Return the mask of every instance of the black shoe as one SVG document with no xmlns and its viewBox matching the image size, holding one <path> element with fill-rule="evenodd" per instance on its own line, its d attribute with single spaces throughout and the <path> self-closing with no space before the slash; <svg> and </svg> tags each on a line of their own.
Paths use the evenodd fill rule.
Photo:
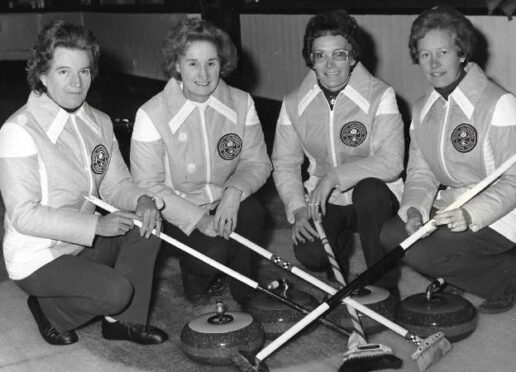
<svg viewBox="0 0 516 372">
<path fill-rule="evenodd" d="M 78 336 L 73 330 L 60 333 L 50 322 L 44 314 L 42 310 L 36 297 L 32 296 L 28 296 L 27 303 L 29 308 L 36 322 L 41 335 L 46 342 L 53 345 L 69 345 L 78 342 Z"/>
<path fill-rule="evenodd" d="M 113 322 L 109 322 L 103 318 L 102 323 L 102 335 L 105 339 L 114 340 L 125 340 L 144 345 L 157 344 L 161 343 L 167 340 L 168 338 L 167 334 L 163 331 L 155 327 L 119 321 Z"/>
<path fill-rule="evenodd" d="M 478 312 L 488 314 L 493 314 L 505 312 L 511 310 L 516 303 L 516 293 L 511 293 L 496 299 L 488 299 L 483 302 L 478 308 Z"/>
</svg>

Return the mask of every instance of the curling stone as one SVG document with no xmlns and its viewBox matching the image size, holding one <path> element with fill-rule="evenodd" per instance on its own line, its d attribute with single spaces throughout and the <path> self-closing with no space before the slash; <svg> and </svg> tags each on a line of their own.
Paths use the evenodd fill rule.
<svg viewBox="0 0 516 372">
<path fill-rule="evenodd" d="M 273 339 L 279 336 L 304 317 L 304 314 L 273 298 L 263 294 L 258 294 L 250 299 L 247 304 L 247 311 L 259 320 L 263 326 L 266 338 Z M 273 281 L 266 288 L 297 304 L 309 310 L 314 309 L 318 304 L 317 300 L 308 293 L 291 288 L 285 278 L 278 281 Z"/>
<path fill-rule="evenodd" d="M 204 314 L 188 322 L 183 328 L 181 335 L 181 344 L 183 352 L 190 358 L 195 361 L 205 364 L 218 365 L 231 365 L 230 357 L 240 351 L 248 352 L 253 355 L 260 350 L 264 343 L 265 338 L 262 326 L 255 318 L 249 314 L 242 312 L 226 311 L 222 302 L 218 300 L 216 306 L 216 312 Z"/>
<path fill-rule="evenodd" d="M 365 286 L 352 293 L 351 298 L 365 306 L 389 319 L 394 319 L 397 301 L 396 297 L 392 295 L 389 291 L 383 288 L 374 286 Z M 336 321 L 345 328 L 351 329 L 354 327 L 346 307 L 343 303 L 329 315 L 328 318 Z M 381 324 L 369 317 L 357 311 L 362 327 L 366 334 L 374 334 L 385 330 L 385 326 Z"/>
<path fill-rule="evenodd" d="M 477 312 L 474 306 L 464 298 L 455 294 L 439 292 L 443 287 L 445 281 L 440 278 L 430 283 L 425 292 L 413 295 L 408 297 L 401 302 L 396 315 L 398 323 L 408 329 L 413 333 L 425 338 L 440 331 L 452 342 L 457 342 L 467 337 L 473 333 L 477 326 L 478 320 Z"/>
</svg>

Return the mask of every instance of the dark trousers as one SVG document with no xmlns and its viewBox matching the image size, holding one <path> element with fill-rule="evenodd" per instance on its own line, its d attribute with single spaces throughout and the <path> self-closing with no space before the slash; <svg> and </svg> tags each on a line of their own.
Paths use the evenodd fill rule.
<svg viewBox="0 0 516 372">
<path fill-rule="evenodd" d="M 326 214 L 321 221 L 330 244 L 345 277 L 349 271 L 349 258 L 353 248 L 353 233 L 358 231 L 367 267 L 371 266 L 385 255 L 386 251 L 380 240 L 380 233 L 382 225 L 396 214 L 399 204 L 395 196 L 389 189 L 384 182 L 374 178 L 368 178 L 359 182 L 354 188 L 352 199 L 352 205 L 344 206 L 326 204 Z M 314 271 L 323 271 L 329 267 L 329 261 L 320 240 L 315 238 L 314 241 L 307 241 L 294 246 L 296 258 L 306 267 Z M 373 284 L 390 289 L 395 287 L 399 278 L 399 268 L 394 268 L 380 278 Z"/>
<path fill-rule="evenodd" d="M 196 229 L 188 236 L 175 226 L 166 223 L 166 233 L 193 249 L 246 276 L 251 278 L 255 277 L 251 250 L 242 246 L 232 239 L 226 240 L 221 237 L 208 237 Z M 186 253 L 181 253 L 180 263 L 185 294 L 206 293 L 210 283 L 219 271 L 211 266 Z M 241 203 L 238 213 L 238 220 L 235 232 L 252 241 L 259 244 L 263 236 L 263 229 L 265 218 L 265 210 L 255 196 L 250 196 Z M 239 302 L 243 301 L 252 294 L 252 288 L 232 278 L 228 282 L 231 293 L 234 299 Z"/>
<path fill-rule="evenodd" d="M 460 233 L 452 232 L 445 226 L 441 226 L 429 236 L 419 240 L 405 251 L 405 262 L 418 271 L 431 277 L 442 277 L 450 283 L 469 292 L 488 299 L 495 299 L 516 290 L 516 251 L 515 244 L 487 226 L 476 232 L 468 230 Z M 405 230 L 405 223 L 397 216 L 385 224 L 381 234 L 382 242 L 390 249 L 396 246 L 408 236 Z"/>
<path fill-rule="evenodd" d="M 139 228 L 135 227 L 124 236 L 110 238 L 98 237 L 91 248 L 85 248 L 78 256 L 68 255 L 61 256 L 40 268 L 29 276 L 15 283 L 30 295 L 36 296 L 44 313 L 53 325 L 61 332 L 72 330 L 97 316 L 112 315 L 118 320 L 141 324 L 147 324 L 155 261 L 162 241 L 154 236 L 149 239 L 140 237 Z"/>
</svg>

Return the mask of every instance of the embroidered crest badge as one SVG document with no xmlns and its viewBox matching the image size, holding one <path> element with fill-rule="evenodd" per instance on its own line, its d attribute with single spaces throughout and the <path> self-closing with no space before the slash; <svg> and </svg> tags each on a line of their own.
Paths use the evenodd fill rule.
<svg viewBox="0 0 516 372">
<path fill-rule="evenodd" d="M 218 152 L 221 158 L 225 160 L 232 160 L 237 157 L 240 153 L 242 148 L 242 140 L 236 133 L 230 133 L 225 135 L 219 140 L 217 148 L 218 148 Z"/>
<path fill-rule="evenodd" d="M 356 147 L 363 143 L 367 136 L 367 130 L 365 126 L 361 122 L 357 121 L 352 121 L 345 124 L 342 128 L 340 132 L 340 137 L 343 143 L 348 146 L 352 147 Z"/>
<path fill-rule="evenodd" d="M 456 150 L 462 153 L 466 153 L 472 150 L 476 146 L 478 138 L 476 129 L 470 124 L 462 123 L 457 126 L 453 131 L 451 135 L 451 140 L 453 145 Z"/>
<path fill-rule="evenodd" d="M 105 146 L 99 143 L 93 150 L 91 156 L 91 168 L 95 174 L 103 174 L 108 166 L 110 157 L 108 152 Z"/>
</svg>

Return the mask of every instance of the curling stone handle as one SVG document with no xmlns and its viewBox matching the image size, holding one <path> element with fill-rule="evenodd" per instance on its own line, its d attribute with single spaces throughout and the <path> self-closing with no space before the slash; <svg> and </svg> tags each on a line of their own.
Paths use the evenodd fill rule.
<svg viewBox="0 0 516 372">
<path fill-rule="evenodd" d="M 220 320 L 224 317 L 225 311 L 225 306 L 222 300 L 221 299 L 217 299 L 216 304 L 216 314 Z"/>
<path fill-rule="evenodd" d="M 281 287 L 282 289 L 281 296 L 285 298 L 288 298 L 288 292 L 290 288 L 288 281 L 284 278 L 282 278 L 281 281 Z"/>
<path fill-rule="evenodd" d="M 441 290 L 445 284 L 445 280 L 442 278 L 436 278 L 427 286 L 425 294 L 425 297 L 428 302 L 430 302 L 432 298 L 433 294 Z"/>
</svg>

